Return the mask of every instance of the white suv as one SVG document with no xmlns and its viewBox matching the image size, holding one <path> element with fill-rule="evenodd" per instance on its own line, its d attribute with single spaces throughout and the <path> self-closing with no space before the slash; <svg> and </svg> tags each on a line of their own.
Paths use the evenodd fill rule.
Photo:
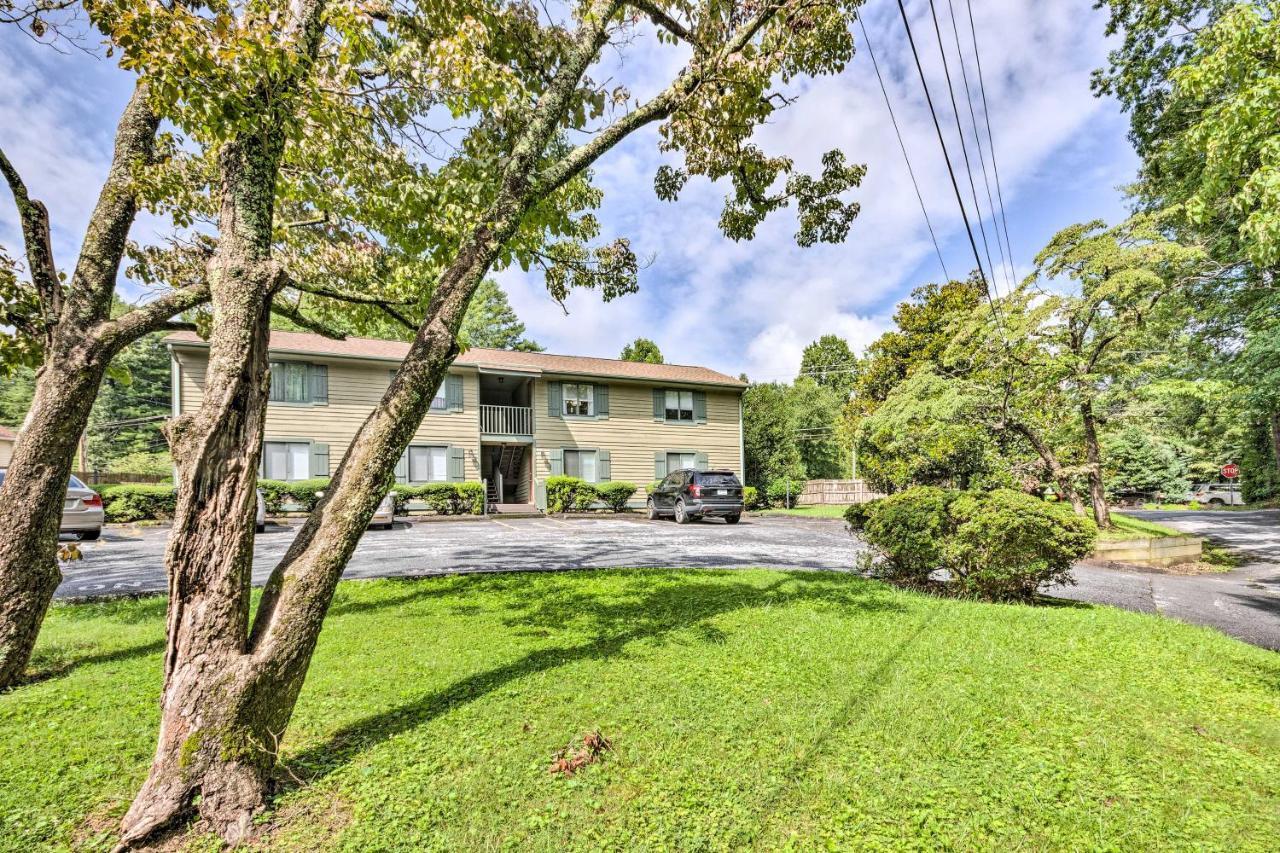
<svg viewBox="0 0 1280 853">
<path fill-rule="evenodd" d="M 1245 505 L 1239 484 L 1234 485 L 1223 483 L 1193 485 L 1186 500 L 1208 505 Z"/>
</svg>

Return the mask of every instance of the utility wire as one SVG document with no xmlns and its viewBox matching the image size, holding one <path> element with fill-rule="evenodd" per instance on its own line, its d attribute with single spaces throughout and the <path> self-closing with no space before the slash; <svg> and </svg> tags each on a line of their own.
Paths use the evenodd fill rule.
<svg viewBox="0 0 1280 853">
<path fill-rule="evenodd" d="M 912 183 L 927 227 L 946 281 L 951 280 L 933 227 L 913 168 L 910 161 L 905 143 L 882 76 L 869 36 L 862 19 L 862 14 L 857 14 L 857 20 L 860 28 L 881 89 L 884 100 Z"/>
<path fill-rule="evenodd" d="M 920 78 L 939 143 L 943 153 L 950 179 L 960 210 L 970 245 L 981 277 L 986 285 L 986 279 L 981 260 L 955 173 L 923 70 L 903 1 L 897 0 L 897 2 L 915 64 Z M 990 294 L 990 287 L 984 287 L 994 315 L 996 308 Z"/>
<path fill-rule="evenodd" d="M 970 29 L 974 52 L 984 117 L 988 139 L 988 146 L 991 156 L 1005 244 L 1008 250 L 1009 266 L 1016 284 L 1016 272 L 1013 265 L 1013 252 L 1010 240 L 999 172 L 990 120 L 990 114 L 985 89 L 985 85 L 977 39 L 972 7 L 972 0 L 966 0 Z"/>
<path fill-rule="evenodd" d="M 975 142 L 978 152 L 984 185 L 1001 263 L 1001 274 L 1005 277 L 1007 290 L 1012 293 L 1013 279 L 1010 275 L 1004 246 L 1001 242 L 995 205 L 982 142 L 975 111 L 972 90 L 967 74 L 967 64 L 962 50 L 953 0 L 947 0 L 957 55 Z M 990 264 L 990 255 L 988 250 L 988 259 Z M 995 271 L 993 267 L 992 272 L 994 277 Z"/>
<path fill-rule="evenodd" d="M 949 97 L 951 102 L 964 162 L 966 173 L 970 187 L 983 245 L 986 253 L 989 268 L 994 275 L 994 264 L 992 260 L 975 183 L 955 94 L 944 43 L 933 0 L 929 0 L 929 8 L 937 39 Z M 986 279 L 989 287 L 995 286 L 990 276 Z"/>
</svg>

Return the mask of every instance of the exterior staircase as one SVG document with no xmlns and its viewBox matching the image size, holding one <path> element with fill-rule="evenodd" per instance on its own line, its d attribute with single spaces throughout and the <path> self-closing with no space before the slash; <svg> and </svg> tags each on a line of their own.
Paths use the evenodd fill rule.
<svg viewBox="0 0 1280 853">
<path fill-rule="evenodd" d="M 487 495 L 490 511 L 495 513 L 528 512 L 537 510 L 530 504 L 507 503 L 504 484 L 509 485 L 516 482 L 520 476 L 526 445 L 518 444 L 507 444 L 494 449 L 491 458 L 492 466 L 487 488 Z"/>
</svg>

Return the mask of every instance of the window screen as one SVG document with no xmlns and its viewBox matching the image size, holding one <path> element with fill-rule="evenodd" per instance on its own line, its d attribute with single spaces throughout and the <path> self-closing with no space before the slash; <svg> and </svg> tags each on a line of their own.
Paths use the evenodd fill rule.
<svg viewBox="0 0 1280 853">
<path fill-rule="evenodd" d="M 447 449 L 442 446 L 411 446 L 409 450 L 409 481 L 414 482 L 442 482 L 447 480 Z"/>
</svg>

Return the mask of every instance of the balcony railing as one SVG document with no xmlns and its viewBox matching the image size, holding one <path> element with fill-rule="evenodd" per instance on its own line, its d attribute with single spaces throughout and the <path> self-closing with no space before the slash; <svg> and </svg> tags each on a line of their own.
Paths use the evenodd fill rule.
<svg viewBox="0 0 1280 853">
<path fill-rule="evenodd" d="M 533 436 L 533 410 L 527 407 L 480 405 L 481 434 L 495 435 Z"/>
</svg>

